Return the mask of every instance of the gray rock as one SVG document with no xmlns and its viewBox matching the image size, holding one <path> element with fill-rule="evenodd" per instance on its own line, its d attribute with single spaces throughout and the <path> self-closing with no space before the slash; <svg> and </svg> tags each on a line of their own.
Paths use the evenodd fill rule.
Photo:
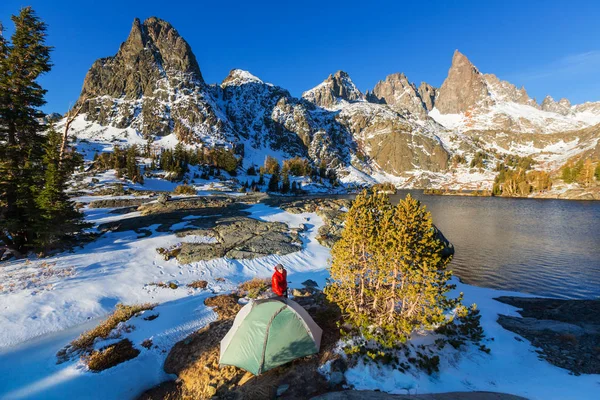
<svg viewBox="0 0 600 400">
<path fill-rule="evenodd" d="M 509 330 L 522 330 L 532 332 L 553 331 L 551 332 L 562 334 L 572 334 L 577 336 L 581 335 L 586 331 L 580 326 L 564 322 L 552 320 L 541 320 L 534 318 L 524 318 L 505 316 L 501 315 L 499 318 L 499 323 Z"/>
<path fill-rule="evenodd" d="M 157 200 L 158 204 L 163 205 L 164 205 L 169 201 L 171 197 L 169 194 L 165 193 L 161 193 L 160 195 L 159 193 Z"/>
<path fill-rule="evenodd" d="M 181 234 L 199 234 L 216 238 L 217 243 L 183 243 L 181 250 L 177 258 L 181 263 L 188 263 L 207 260 L 222 257 L 226 257 L 234 259 L 250 259 L 273 254 L 284 255 L 300 250 L 287 224 L 276 222 L 265 222 L 250 218 L 239 216 L 219 219 L 215 226 L 201 231 L 196 230 L 184 232 Z"/>
</svg>

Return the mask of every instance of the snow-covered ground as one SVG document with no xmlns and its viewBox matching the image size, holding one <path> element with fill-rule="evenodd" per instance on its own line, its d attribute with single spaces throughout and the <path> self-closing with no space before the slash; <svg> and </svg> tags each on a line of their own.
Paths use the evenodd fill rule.
<svg viewBox="0 0 600 400">
<path fill-rule="evenodd" d="M 161 368 L 172 344 L 215 319 L 216 315 L 202 303 L 207 296 L 232 290 L 239 283 L 256 276 L 269 277 L 274 264 L 283 263 L 288 270 L 292 287 L 298 287 L 306 279 L 313 279 L 322 287 L 328 274 L 326 269 L 330 251 L 316 242 L 317 232 L 323 221 L 315 214 L 292 214 L 258 203 L 249 209 L 252 217 L 267 221 L 282 221 L 294 228 L 303 223 L 308 229 L 300 235 L 304 244 L 301 251 L 282 256 L 275 255 L 252 260 L 219 259 L 182 265 L 175 260 L 165 261 L 154 249 L 172 245 L 182 240 L 172 233 L 158 232 L 151 226 L 152 236 L 140 238 L 135 232 L 110 232 L 80 249 L 43 260 L 23 260 L 4 264 L 0 271 L 0 399 L 56 399 L 71 398 L 116 399 L 135 398 L 141 391 L 170 378 Z M 497 314 L 517 315 L 515 308 L 492 300 L 497 296 L 519 294 L 475 287 L 458 283 L 458 290 L 465 292 L 465 303 L 478 303 L 486 335 L 495 339 L 486 343 L 492 354 L 472 353 L 442 363 L 440 373 L 434 376 L 401 374 L 397 371 L 379 370 L 357 367 L 346 372 L 347 379 L 359 389 L 377 389 L 399 393 L 419 393 L 461 390 L 486 390 L 513 393 L 533 399 L 595 399 L 600 387 L 600 375 L 574 376 L 566 371 L 538 359 L 534 348 L 526 341 L 518 341 L 515 334 L 505 330 L 496 323 Z M 56 352 L 84 331 L 94 326 L 120 302 L 127 304 L 148 302 L 159 303 L 157 307 L 127 322 L 135 328 L 125 334 L 142 353 L 136 358 L 99 373 L 91 373 L 77 360 L 56 365 Z M 108 209 L 86 209 L 86 218 L 93 222 L 133 216 L 108 214 Z M 185 285 L 196 280 L 208 280 L 208 289 L 189 289 Z M 157 282 L 174 282 L 180 287 L 172 289 L 148 285 Z M 147 350 L 139 345 L 150 338 L 154 346 Z M 143 318 L 156 314 L 159 318 L 149 321 Z M 188 223 L 193 214 L 176 225 Z"/>
</svg>

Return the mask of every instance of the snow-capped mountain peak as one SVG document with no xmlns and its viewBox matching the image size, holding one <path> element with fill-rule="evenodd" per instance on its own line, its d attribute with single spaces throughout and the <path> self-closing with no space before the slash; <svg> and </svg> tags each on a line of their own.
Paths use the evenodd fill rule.
<svg viewBox="0 0 600 400">
<path fill-rule="evenodd" d="M 263 81 L 254 75 L 247 71 L 239 69 L 234 69 L 230 71 L 229 75 L 225 78 L 221 84 L 221 87 L 224 87 L 232 85 L 242 85 L 250 83 L 261 84 L 265 84 Z M 266 85 L 273 86 L 273 85 L 267 82 Z"/>
<path fill-rule="evenodd" d="M 319 106 L 328 109 L 332 109 L 345 102 L 365 101 L 365 95 L 359 90 L 346 72 L 340 70 L 333 74 L 320 84 L 313 88 L 303 93 L 302 97 L 306 100 Z"/>
</svg>

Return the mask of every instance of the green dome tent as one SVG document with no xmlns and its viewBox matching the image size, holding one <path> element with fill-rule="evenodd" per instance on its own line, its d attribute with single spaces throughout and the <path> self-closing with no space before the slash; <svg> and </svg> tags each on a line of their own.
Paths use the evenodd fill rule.
<svg viewBox="0 0 600 400">
<path fill-rule="evenodd" d="M 220 365 L 233 365 L 257 375 L 298 358 L 319 352 L 322 331 L 304 308 L 292 300 L 281 298 L 273 298 L 261 300 L 252 301 L 243 307 L 236 316 L 232 327 L 222 340 L 220 346 Z"/>
</svg>

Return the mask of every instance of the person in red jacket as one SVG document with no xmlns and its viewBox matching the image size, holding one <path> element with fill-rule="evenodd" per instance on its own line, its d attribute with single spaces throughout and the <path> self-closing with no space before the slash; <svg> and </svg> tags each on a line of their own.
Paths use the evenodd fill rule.
<svg viewBox="0 0 600 400">
<path fill-rule="evenodd" d="M 278 296 L 287 298 L 287 272 L 281 263 L 275 266 L 275 270 L 272 277 L 272 291 Z"/>
</svg>

